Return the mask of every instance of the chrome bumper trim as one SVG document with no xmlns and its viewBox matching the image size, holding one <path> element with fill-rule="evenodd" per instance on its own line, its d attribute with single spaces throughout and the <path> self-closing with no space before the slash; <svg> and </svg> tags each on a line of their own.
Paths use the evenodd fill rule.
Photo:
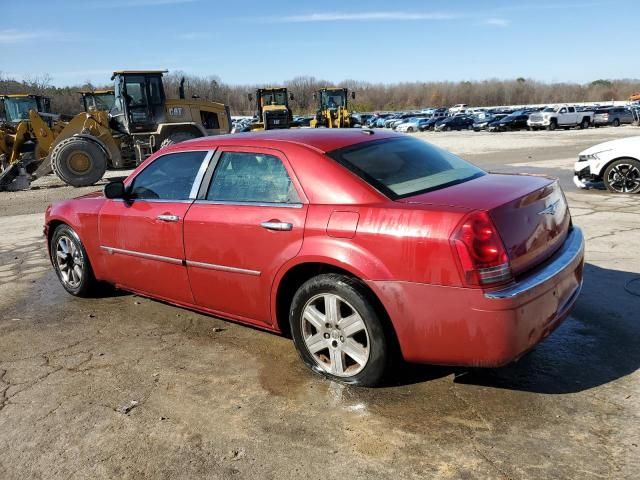
<svg viewBox="0 0 640 480">
<path fill-rule="evenodd" d="M 583 234 L 580 228 L 574 226 L 568 236 L 563 245 L 548 264 L 523 280 L 513 285 L 503 289 L 483 293 L 485 298 L 494 300 L 509 299 L 516 297 L 538 287 L 569 268 L 572 268 L 576 260 L 584 255 L 584 249 L 585 247 Z"/>
</svg>

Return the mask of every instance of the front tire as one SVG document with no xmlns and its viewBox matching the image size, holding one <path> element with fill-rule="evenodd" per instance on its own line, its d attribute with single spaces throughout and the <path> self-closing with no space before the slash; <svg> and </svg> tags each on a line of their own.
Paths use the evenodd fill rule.
<svg viewBox="0 0 640 480">
<path fill-rule="evenodd" d="M 160 147 L 161 149 L 170 145 L 193 139 L 199 137 L 195 133 L 186 131 L 178 132 L 169 134 L 166 138 L 162 140 Z"/>
<path fill-rule="evenodd" d="M 94 141 L 84 137 L 71 137 L 61 141 L 55 146 L 51 155 L 51 165 L 53 170 L 58 177 L 66 183 L 75 187 L 81 187 L 93 185 L 101 179 L 106 171 L 108 160 L 106 154 L 100 145 Z"/>
<path fill-rule="evenodd" d="M 640 161 L 629 158 L 623 158 L 613 162 L 605 169 L 603 177 L 604 183 L 608 191 L 615 193 L 640 193 Z"/>
<path fill-rule="evenodd" d="M 299 288 L 293 299 L 290 310 L 290 325 L 295 346 L 302 360 L 311 370 L 337 382 L 361 386 L 375 386 L 382 381 L 390 363 L 390 356 L 389 340 L 386 335 L 380 315 L 372 301 L 370 292 L 356 279 L 341 274 L 322 274 L 310 279 Z"/>
<path fill-rule="evenodd" d="M 67 292 L 75 296 L 84 297 L 89 296 L 96 286 L 97 282 L 94 276 L 93 271 L 86 252 L 82 243 L 75 231 L 67 225 L 63 224 L 57 227 L 52 235 L 49 247 L 50 254 L 55 271 L 62 285 Z"/>
<path fill-rule="evenodd" d="M 547 128 L 547 130 L 552 131 L 556 130 L 557 126 L 557 122 L 554 120 L 552 120 Z"/>
</svg>

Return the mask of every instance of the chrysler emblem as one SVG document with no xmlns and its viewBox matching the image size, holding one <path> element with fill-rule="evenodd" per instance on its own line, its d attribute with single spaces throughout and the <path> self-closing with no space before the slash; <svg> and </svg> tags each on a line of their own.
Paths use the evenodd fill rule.
<svg viewBox="0 0 640 480">
<path fill-rule="evenodd" d="M 555 215 L 557 209 L 560 202 L 560 200 L 557 200 L 546 208 L 538 213 L 538 215 Z"/>
</svg>

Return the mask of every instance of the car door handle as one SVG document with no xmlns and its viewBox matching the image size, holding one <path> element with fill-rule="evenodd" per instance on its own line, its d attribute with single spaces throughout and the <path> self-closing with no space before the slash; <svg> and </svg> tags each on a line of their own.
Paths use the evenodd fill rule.
<svg viewBox="0 0 640 480">
<path fill-rule="evenodd" d="M 289 231 L 293 229 L 293 224 L 286 222 L 282 222 L 275 220 L 261 222 L 260 226 L 264 228 L 269 230 L 280 231 Z"/>
<path fill-rule="evenodd" d="M 157 216 L 157 219 L 161 221 L 168 222 L 178 222 L 180 218 L 179 216 L 170 214 L 162 214 Z"/>
</svg>

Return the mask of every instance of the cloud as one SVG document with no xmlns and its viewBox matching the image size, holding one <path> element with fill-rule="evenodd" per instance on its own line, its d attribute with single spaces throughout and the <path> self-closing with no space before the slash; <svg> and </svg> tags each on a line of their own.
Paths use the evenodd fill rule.
<svg viewBox="0 0 640 480">
<path fill-rule="evenodd" d="M 5 45 L 16 44 L 24 42 L 28 42 L 34 40 L 59 41 L 67 41 L 75 39 L 75 34 L 69 33 L 62 33 L 54 31 L 41 30 L 35 31 L 29 31 L 14 29 L 6 29 L 4 30 L 0 30 L 0 45 Z"/>
<path fill-rule="evenodd" d="M 30 40 L 41 38 L 46 35 L 40 31 L 36 32 L 22 31 L 14 29 L 9 29 L 7 30 L 0 30 L 0 44 L 4 45 L 9 44 L 14 44 Z"/>
<path fill-rule="evenodd" d="M 347 13 L 345 12 L 321 13 L 315 13 L 300 15 L 293 15 L 278 17 L 272 17 L 261 19 L 264 21 L 278 23 L 301 23 L 324 22 L 351 21 L 408 21 L 431 20 L 450 20 L 458 17 L 450 13 L 430 12 L 383 11 L 372 11 L 370 12 Z"/>
<path fill-rule="evenodd" d="M 86 8 L 99 9 L 119 8 L 136 7 L 155 7 L 169 5 L 176 5 L 193 3 L 200 0 L 122 0 L 120 1 L 93 3 L 88 3 L 84 5 Z"/>
<path fill-rule="evenodd" d="M 484 24 L 491 26 L 500 27 L 507 27 L 510 25 L 510 21 L 506 19 L 502 18 L 489 18 L 484 21 Z"/>
</svg>

